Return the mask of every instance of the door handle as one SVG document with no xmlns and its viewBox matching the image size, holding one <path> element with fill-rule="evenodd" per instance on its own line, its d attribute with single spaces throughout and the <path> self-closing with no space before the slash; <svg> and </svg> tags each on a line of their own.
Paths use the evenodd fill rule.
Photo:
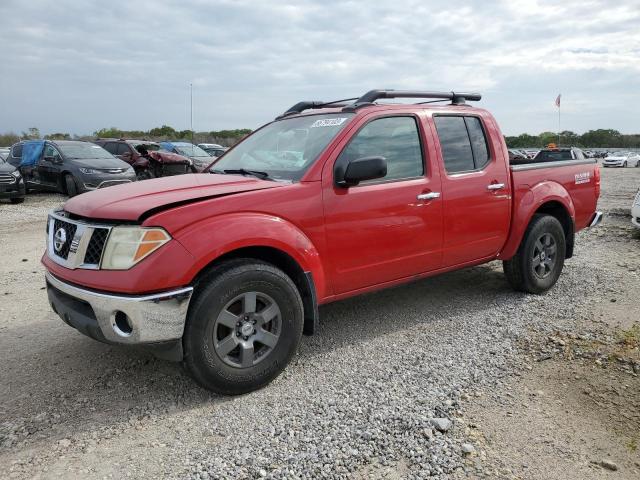
<svg viewBox="0 0 640 480">
<path fill-rule="evenodd" d="M 440 192 L 427 192 L 429 193 L 424 193 L 417 195 L 417 199 L 420 200 L 429 200 L 436 199 L 440 197 Z"/>
<path fill-rule="evenodd" d="M 487 189 L 492 191 L 499 190 L 505 188 L 505 184 L 503 183 L 492 183 L 487 186 Z"/>
</svg>

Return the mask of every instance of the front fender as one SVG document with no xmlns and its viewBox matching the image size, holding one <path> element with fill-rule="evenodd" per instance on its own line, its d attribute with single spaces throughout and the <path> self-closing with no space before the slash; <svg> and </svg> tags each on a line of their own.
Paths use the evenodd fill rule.
<svg viewBox="0 0 640 480">
<path fill-rule="evenodd" d="M 287 254 L 296 261 L 303 271 L 312 273 L 318 299 L 327 297 L 327 286 L 325 274 L 318 251 L 313 243 L 301 230 L 291 223 L 279 217 L 261 213 L 236 213 L 212 217 L 192 225 L 180 231 L 175 238 L 196 258 L 187 275 L 192 280 L 203 269 L 220 256 L 245 247 L 269 247 L 277 249 Z"/>
<path fill-rule="evenodd" d="M 525 232 L 534 214 L 544 205 L 553 202 L 560 204 L 566 211 L 575 225 L 575 207 L 571 196 L 564 186 L 559 183 L 552 181 L 544 181 L 536 184 L 532 188 L 528 185 L 519 185 L 514 194 L 513 217 L 511 223 L 510 234 L 498 258 L 503 260 L 507 260 L 514 256 L 523 238 Z"/>
</svg>

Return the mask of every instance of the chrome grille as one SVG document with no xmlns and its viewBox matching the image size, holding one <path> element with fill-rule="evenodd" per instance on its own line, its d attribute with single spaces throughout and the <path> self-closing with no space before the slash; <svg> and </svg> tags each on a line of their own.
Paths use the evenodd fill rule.
<svg viewBox="0 0 640 480">
<path fill-rule="evenodd" d="M 88 244 L 84 259 L 84 263 L 87 264 L 99 265 L 107 238 L 109 234 L 109 229 L 103 228 L 95 228 Z"/>
<path fill-rule="evenodd" d="M 53 261 L 67 268 L 74 269 L 78 268 L 85 269 L 99 269 L 102 255 L 106 242 L 112 227 L 108 225 L 91 224 L 66 218 L 64 211 L 56 211 L 49 214 L 48 231 L 47 256 Z M 64 236 L 60 233 L 55 233 L 64 230 Z M 65 241 L 61 242 L 63 236 Z"/>
<path fill-rule="evenodd" d="M 12 183 L 16 181 L 16 178 L 12 175 L 10 174 L 0 173 L 0 184 L 8 184 Z"/>
</svg>

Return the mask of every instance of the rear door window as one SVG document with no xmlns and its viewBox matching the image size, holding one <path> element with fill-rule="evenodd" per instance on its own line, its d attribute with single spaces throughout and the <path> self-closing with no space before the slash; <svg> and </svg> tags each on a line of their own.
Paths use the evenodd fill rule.
<svg viewBox="0 0 640 480">
<path fill-rule="evenodd" d="M 104 149 L 113 155 L 114 155 L 118 154 L 116 153 L 118 149 L 118 144 L 114 142 L 109 142 L 103 145 L 103 147 Z"/>
<path fill-rule="evenodd" d="M 446 171 L 450 174 L 483 169 L 490 161 L 489 151 L 485 133 L 479 118 L 470 116 L 433 116 L 440 143 Z"/>
<path fill-rule="evenodd" d="M 122 155 L 126 153 L 130 152 L 129 146 L 127 144 L 123 143 L 119 144 L 118 145 L 116 156 L 117 155 Z"/>
<path fill-rule="evenodd" d="M 436 116 L 434 119 L 439 138 L 446 171 L 449 173 L 455 173 L 474 170 L 474 162 L 471 144 L 463 116 Z"/>
</svg>

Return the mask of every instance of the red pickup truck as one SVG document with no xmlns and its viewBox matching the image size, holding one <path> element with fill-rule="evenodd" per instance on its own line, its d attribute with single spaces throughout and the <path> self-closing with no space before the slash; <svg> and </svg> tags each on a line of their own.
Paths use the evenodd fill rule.
<svg viewBox="0 0 640 480">
<path fill-rule="evenodd" d="M 160 357 L 182 361 L 193 378 L 203 387 L 230 395 L 247 392 L 267 384 L 282 371 L 295 353 L 303 333 L 312 334 L 317 327 L 319 305 L 444 272 L 502 259 L 507 282 L 517 290 L 540 294 L 555 285 L 566 259 L 572 256 L 576 231 L 599 223 L 603 215 L 595 210 L 600 188 L 599 168 L 592 159 L 577 159 L 510 166 L 506 144 L 495 120 L 487 111 L 469 106 L 465 101 L 481 99 L 479 94 L 374 90 L 359 98 L 333 102 L 300 102 L 226 152 L 204 173 L 157 179 L 91 192 L 69 200 L 62 209 L 51 213 L 48 222 L 48 246 L 42 260 L 46 268 L 47 291 L 51 307 L 66 323 L 92 338 L 106 343 L 149 346 Z M 389 98 L 428 98 L 427 103 L 393 104 L 377 101 Z"/>
</svg>

